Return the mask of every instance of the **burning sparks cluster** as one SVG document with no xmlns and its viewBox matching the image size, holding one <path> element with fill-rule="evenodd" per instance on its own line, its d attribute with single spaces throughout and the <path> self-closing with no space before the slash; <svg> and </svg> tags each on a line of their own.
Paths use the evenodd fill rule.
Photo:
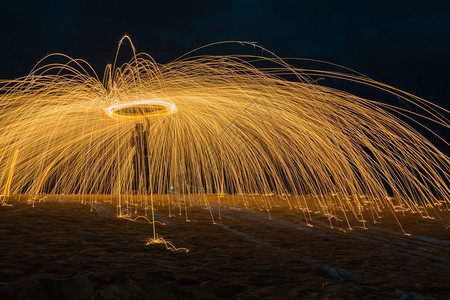
<svg viewBox="0 0 450 300">
<path fill-rule="evenodd" d="M 4 195 L 76 194 L 80 195 L 109 194 L 119 197 L 120 215 L 125 209 L 148 209 L 147 197 L 133 196 L 133 180 L 136 170 L 133 166 L 134 148 L 130 147 L 130 135 L 136 123 L 146 124 L 148 151 L 148 185 L 143 193 L 157 197 L 167 206 L 190 205 L 197 201 L 208 201 L 212 195 L 243 199 L 268 208 L 275 204 L 307 211 L 312 201 L 324 215 L 333 216 L 337 210 L 360 221 L 367 210 L 375 213 L 385 207 L 412 211 L 426 217 L 430 209 L 449 209 L 449 158 L 404 120 L 426 120 L 448 131 L 448 111 L 422 99 L 357 74 L 297 69 L 275 56 L 268 58 L 245 56 L 198 56 L 184 57 L 167 64 L 158 64 L 145 54 L 139 54 L 122 66 L 108 65 L 102 81 L 85 61 L 64 57 L 65 63 L 40 63 L 27 77 L 0 82 L 0 184 Z M 308 75 L 343 79 L 378 88 L 394 95 L 412 107 L 410 111 L 320 85 L 309 80 Z M 287 73 L 297 80 L 285 80 Z M 257 68 L 256 64 L 272 67 Z M 182 195 L 177 198 L 163 196 Z"/>
</svg>

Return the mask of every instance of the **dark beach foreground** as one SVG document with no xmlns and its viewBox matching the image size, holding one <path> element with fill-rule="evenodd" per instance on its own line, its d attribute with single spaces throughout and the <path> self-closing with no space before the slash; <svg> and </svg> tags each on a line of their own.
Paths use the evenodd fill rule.
<svg viewBox="0 0 450 300">
<path fill-rule="evenodd" d="M 170 216 L 165 209 L 157 209 L 156 219 L 166 224 L 157 224 L 157 232 L 176 246 L 188 248 L 189 252 L 171 252 L 162 245 L 145 245 L 152 234 L 152 226 L 144 218 L 134 222 L 115 217 L 116 207 L 106 203 L 93 206 L 76 202 L 62 202 L 50 201 L 38 203 L 33 207 L 25 202 L 12 201 L 13 206 L 0 206 L 0 299 L 214 299 L 218 298 L 271 299 L 327 299 L 332 298 L 365 299 L 450 299 L 450 229 L 446 228 L 450 213 L 441 211 L 440 216 L 447 221 L 424 219 L 412 214 L 400 215 L 398 219 L 411 236 L 405 236 L 390 212 L 384 213 L 380 224 L 373 225 L 368 221 L 368 230 L 358 227 L 351 231 L 339 226 L 330 227 L 327 218 L 315 214 L 311 227 L 306 227 L 302 214 L 286 209 L 272 210 L 270 219 L 265 211 L 232 208 L 223 209 L 215 224 L 211 221 L 210 211 L 200 207 L 189 207 L 187 222 L 184 213 Z"/>
</svg>

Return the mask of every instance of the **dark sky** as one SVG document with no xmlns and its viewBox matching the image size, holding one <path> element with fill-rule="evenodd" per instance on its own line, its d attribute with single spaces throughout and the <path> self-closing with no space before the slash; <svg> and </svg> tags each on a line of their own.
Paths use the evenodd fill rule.
<svg viewBox="0 0 450 300">
<path fill-rule="evenodd" d="M 320 59 L 338 63 L 359 71 L 373 78 L 406 90 L 449 108 L 450 41 L 450 1 L 347 1 L 325 0 L 303 1 L 261 0 L 142 1 L 66 1 L 58 0 L 38 1 L 25 1 L 17 0 L 3 3 L 0 8 L 0 78 L 14 78 L 27 74 L 34 64 L 47 53 L 60 52 L 89 61 L 101 74 L 106 63 L 112 61 L 118 40 L 125 34 L 130 35 L 139 51 L 150 53 L 158 62 L 167 62 L 190 50 L 208 43 L 224 40 L 236 40 L 253 41 L 283 57 L 302 57 Z"/>
</svg>

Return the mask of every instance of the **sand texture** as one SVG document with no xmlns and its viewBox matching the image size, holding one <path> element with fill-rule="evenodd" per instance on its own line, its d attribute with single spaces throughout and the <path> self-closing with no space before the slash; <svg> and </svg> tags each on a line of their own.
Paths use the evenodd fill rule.
<svg viewBox="0 0 450 300">
<path fill-rule="evenodd" d="M 189 207 L 187 222 L 184 212 L 173 211 L 171 216 L 165 208 L 157 208 L 156 219 L 166 224 L 157 226 L 157 232 L 176 246 L 189 248 L 189 252 L 170 252 L 161 245 L 145 246 L 152 233 L 152 225 L 143 219 L 134 222 L 116 217 L 116 207 L 104 203 L 93 206 L 76 202 L 46 201 L 32 206 L 24 202 L 12 202 L 13 206 L 0 206 L 0 299 L 214 299 L 218 298 L 269 299 L 321 299 L 342 298 L 367 299 L 450 299 L 450 231 L 444 221 L 423 219 L 416 215 L 399 216 L 400 221 L 410 236 L 404 236 L 391 213 L 384 213 L 380 224 L 373 225 L 368 221 L 368 231 L 356 226 L 351 232 L 343 226 L 330 227 L 327 218 L 315 214 L 311 227 L 307 227 L 301 213 L 286 209 L 272 210 L 270 220 L 267 212 L 254 209 L 224 208 L 221 212 L 221 219 L 215 218 L 216 224 L 212 222 L 209 210 L 199 206 Z M 444 211 L 440 216 L 445 220 L 450 220 L 450 213 Z"/>
</svg>

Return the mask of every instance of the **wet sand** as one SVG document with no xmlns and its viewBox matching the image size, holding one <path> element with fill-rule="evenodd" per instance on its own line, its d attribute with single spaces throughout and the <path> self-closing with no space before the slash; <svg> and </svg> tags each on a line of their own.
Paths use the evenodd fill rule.
<svg viewBox="0 0 450 300">
<path fill-rule="evenodd" d="M 221 210 L 221 218 L 212 222 L 209 210 L 201 207 L 189 207 L 187 222 L 185 214 L 170 215 L 165 208 L 158 208 L 156 218 L 166 225 L 157 224 L 157 232 L 176 246 L 188 248 L 189 252 L 170 252 L 161 245 L 145 245 L 152 234 L 152 225 L 143 219 L 134 222 L 115 217 L 116 207 L 105 203 L 92 205 L 75 202 L 64 202 L 46 201 L 32 206 L 25 203 L 12 202 L 13 206 L 0 206 L 0 299 L 219 299 L 224 298 L 265 299 L 328 299 L 332 298 L 371 299 L 450 299 L 450 229 L 446 229 L 446 221 L 423 219 L 413 214 L 399 215 L 400 222 L 411 236 L 405 236 L 390 213 L 384 213 L 379 225 L 368 224 L 368 231 L 356 226 L 352 231 L 336 226 L 330 228 L 327 217 L 313 215 L 312 227 L 307 227 L 301 213 L 286 209 L 274 209 L 269 216 L 265 211 L 230 208 Z M 440 213 L 443 220 L 450 220 L 450 212 Z"/>
</svg>

